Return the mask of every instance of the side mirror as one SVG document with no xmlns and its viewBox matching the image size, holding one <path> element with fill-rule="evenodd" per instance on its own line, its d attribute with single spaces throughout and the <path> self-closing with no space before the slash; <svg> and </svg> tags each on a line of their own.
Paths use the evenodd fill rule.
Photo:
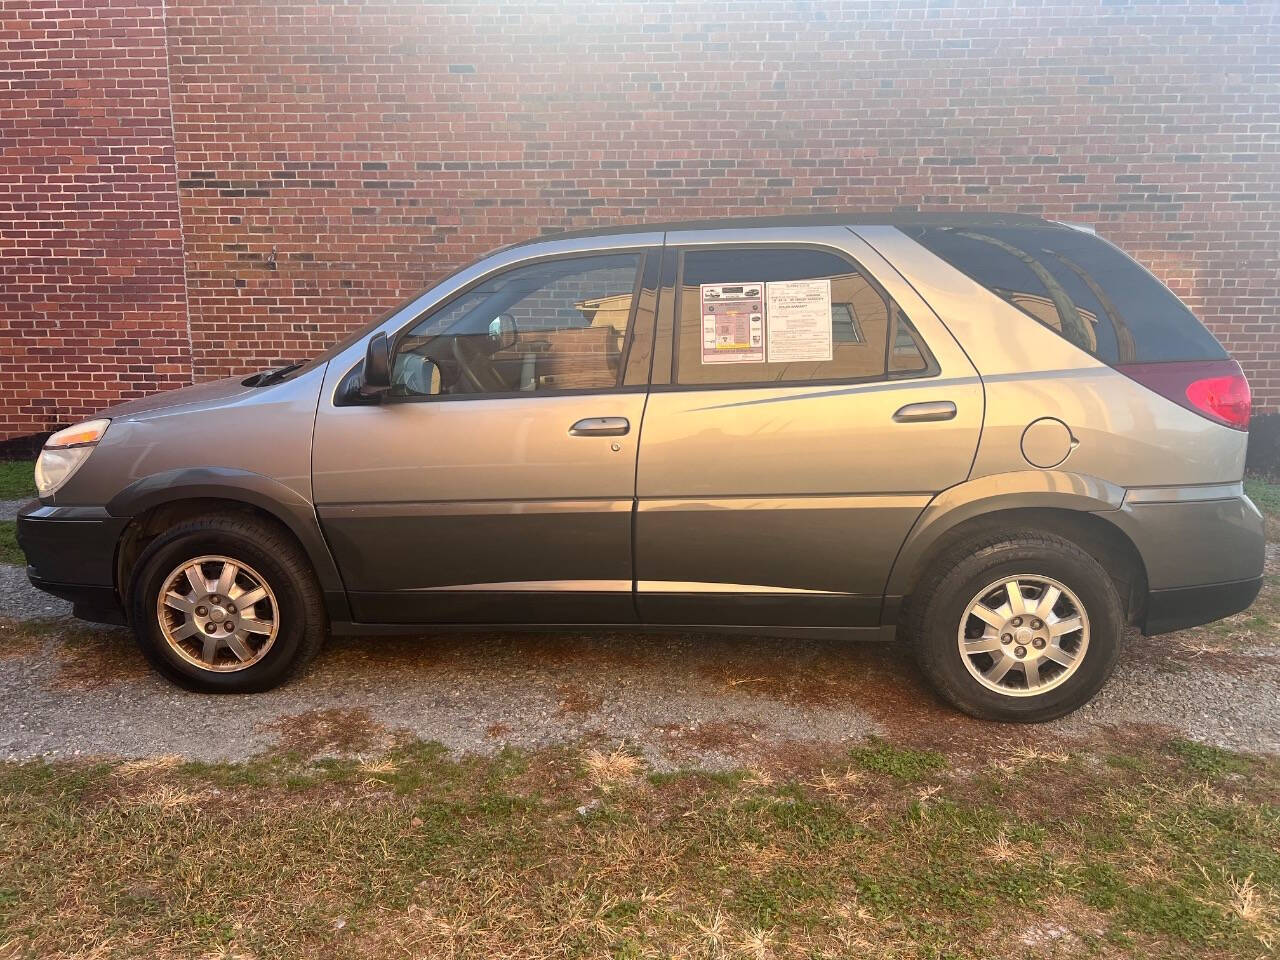
<svg viewBox="0 0 1280 960">
<path fill-rule="evenodd" d="M 361 394 L 367 397 L 377 396 L 387 391 L 391 385 L 391 365 L 389 343 L 385 333 L 379 331 L 368 342 L 360 388 Z"/>
<path fill-rule="evenodd" d="M 518 343 L 519 335 L 514 317 L 506 312 L 491 320 L 488 329 L 488 349 L 491 354 L 513 347 Z"/>
</svg>

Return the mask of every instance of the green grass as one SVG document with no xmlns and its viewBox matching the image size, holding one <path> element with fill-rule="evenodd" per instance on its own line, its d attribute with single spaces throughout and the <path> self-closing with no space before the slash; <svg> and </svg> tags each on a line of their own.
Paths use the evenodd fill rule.
<svg viewBox="0 0 1280 960">
<path fill-rule="evenodd" d="M 34 475 L 34 461 L 29 460 L 13 461 L 0 460 L 0 500 L 12 500 L 35 496 Z"/>
<path fill-rule="evenodd" d="M 1280 518 L 1280 483 L 1257 476 L 1247 476 L 1245 480 L 1245 489 L 1247 494 L 1264 513 L 1276 518 Z"/>
<path fill-rule="evenodd" d="M 1248 773 L 1250 768 L 1249 761 L 1237 754 L 1212 746 L 1186 740 L 1179 739 L 1170 742 L 1170 751 L 1181 758 L 1188 768 L 1203 777 L 1210 778 L 1220 778 L 1227 775 Z"/>
<path fill-rule="evenodd" d="M 25 557 L 17 544 L 16 535 L 16 522 L 12 520 L 0 520 L 0 564 L 25 565 Z"/>
<path fill-rule="evenodd" d="M 946 766 L 946 760 L 941 754 L 931 751 L 923 751 L 900 748 L 876 739 L 870 746 L 855 748 L 850 754 L 857 765 L 867 770 L 891 776 L 903 781 L 912 782 L 921 780 Z"/>
<path fill-rule="evenodd" d="M 876 741 L 842 757 L 837 751 L 806 773 L 777 779 L 757 773 L 649 775 L 635 755 L 560 748 L 457 761 L 434 744 L 406 743 L 376 758 L 311 761 L 294 753 L 272 754 L 244 764 L 146 763 L 0 764 L 0 951 L 6 958 L 49 955 L 347 957 L 379 956 L 953 958 L 1042 955 L 1022 945 L 1048 929 L 1065 955 L 1254 958 L 1275 947 L 1280 871 L 1280 763 L 1177 742 L 1105 747 L 1132 757 L 1132 763 L 1098 764 L 1079 754 L 1026 771 L 966 756 L 963 769 L 935 755 Z M 1231 775 L 1229 790 L 1210 779 Z"/>
</svg>

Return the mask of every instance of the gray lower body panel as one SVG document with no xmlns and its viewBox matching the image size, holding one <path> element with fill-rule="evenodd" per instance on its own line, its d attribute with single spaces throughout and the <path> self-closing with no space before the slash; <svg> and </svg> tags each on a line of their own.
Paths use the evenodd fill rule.
<svg viewBox="0 0 1280 960">
<path fill-rule="evenodd" d="M 1215 499 L 1175 499 L 1173 494 L 1162 500 L 1154 499 L 1165 491 L 1131 491 L 1119 510 L 1106 512 L 1105 517 L 1123 530 L 1135 544 L 1145 565 L 1149 588 L 1153 591 L 1252 580 L 1262 575 L 1265 558 L 1265 530 L 1262 514 L 1244 494 Z"/>
<path fill-rule="evenodd" d="M 728 625 L 872 628 L 878 627 L 882 602 L 880 596 L 838 595 L 752 592 L 736 593 L 728 589 L 723 592 L 708 590 L 687 593 L 664 591 L 641 592 L 637 594 L 637 604 L 646 623 L 663 624 L 699 623 Z"/>
<path fill-rule="evenodd" d="M 907 533 L 930 498 L 924 495 L 809 496 L 639 501 L 636 519 L 637 610 L 642 621 L 658 623 L 782 624 L 863 627 L 877 626 L 887 575 Z"/>
<path fill-rule="evenodd" d="M 631 586 L 631 500 L 586 500 L 578 501 L 491 501 L 320 506 L 320 521 L 346 582 L 353 616 L 358 621 L 394 623 L 568 621 L 630 622 L 636 618 Z"/>
<path fill-rule="evenodd" d="M 354 621 L 374 623 L 604 623 L 701 624 L 728 627 L 873 629 L 878 627 L 886 575 L 906 533 L 929 498 L 925 494 L 646 500 L 491 501 L 322 505 L 318 509 L 321 524 L 345 578 Z"/>
</svg>

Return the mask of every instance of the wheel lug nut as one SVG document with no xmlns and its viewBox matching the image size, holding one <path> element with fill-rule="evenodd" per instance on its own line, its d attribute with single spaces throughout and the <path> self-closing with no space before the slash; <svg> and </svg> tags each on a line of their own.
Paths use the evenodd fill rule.
<svg viewBox="0 0 1280 960">
<path fill-rule="evenodd" d="M 236 609 L 234 605 L 228 604 L 225 609 L 226 609 L 228 613 L 235 613 Z"/>
<path fill-rule="evenodd" d="M 229 620 L 224 623 L 224 629 L 228 632 L 232 632 L 234 629 L 234 623 Z"/>
<path fill-rule="evenodd" d="M 1022 617 L 1015 617 L 1011 622 L 1014 627 L 1019 627 L 1022 625 L 1023 621 Z"/>
<path fill-rule="evenodd" d="M 1033 646 L 1037 649 L 1043 649 L 1046 644 L 1044 638 L 1035 638 L 1033 641 Z"/>
<path fill-rule="evenodd" d="M 1015 655 L 1019 658 L 1024 658 L 1027 652 L 1026 647 L 1020 645 L 1015 648 Z"/>
<path fill-rule="evenodd" d="M 202 617 L 207 615 L 207 608 L 203 606 L 197 606 L 195 609 L 195 614 Z"/>
<path fill-rule="evenodd" d="M 212 623 L 208 623 L 205 627 L 205 632 L 212 634 L 217 630 L 216 625 Z"/>
<path fill-rule="evenodd" d="M 1007 633 L 1001 635 L 1000 639 L 1002 644 L 1009 644 L 1012 640 L 1012 635 Z"/>
<path fill-rule="evenodd" d="M 1033 619 L 1031 622 L 1031 628 L 1038 630 L 1043 627 L 1043 623 L 1038 619 Z"/>
</svg>

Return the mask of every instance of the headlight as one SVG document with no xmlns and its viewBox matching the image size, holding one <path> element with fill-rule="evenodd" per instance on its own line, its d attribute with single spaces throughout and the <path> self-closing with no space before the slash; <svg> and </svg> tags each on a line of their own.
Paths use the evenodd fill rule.
<svg viewBox="0 0 1280 960">
<path fill-rule="evenodd" d="M 53 434 L 46 443 L 36 463 L 35 478 L 38 494 L 42 498 L 52 495 L 75 473 L 88 457 L 110 424 L 110 419 L 97 419 L 70 427 Z"/>
</svg>

